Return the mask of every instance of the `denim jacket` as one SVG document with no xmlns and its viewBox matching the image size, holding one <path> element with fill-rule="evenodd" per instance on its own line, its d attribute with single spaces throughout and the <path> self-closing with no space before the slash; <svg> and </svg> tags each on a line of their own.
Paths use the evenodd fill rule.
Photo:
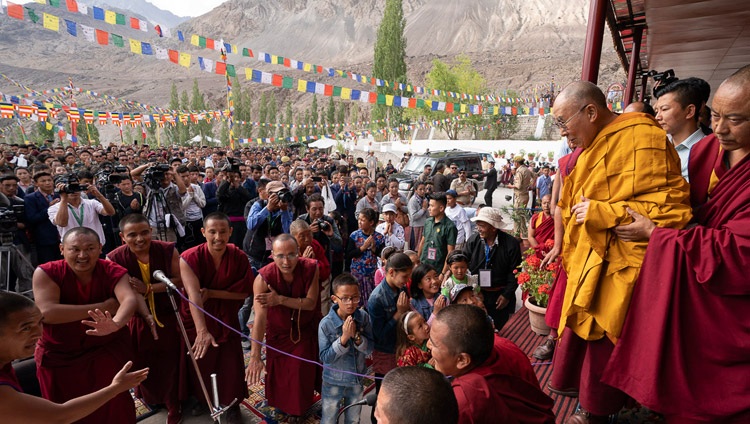
<svg viewBox="0 0 750 424">
<path fill-rule="evenodd" d="M 392 318 L 397 309 L 397 302 L 400 292 L 393 290 L 385 280 L 374 289 L 369 298 L 367 308 L 371 317 L 375 342 L 374 350 L 385 353 L 395 354 L 396 342 L 396 330 L 397 322 Z"/>
<path fill-rule="evenodd" d="M 362 384 L 362 378 L 348 373 L 353 372 L 360 374 L 366 374 L 367 368 L 365 364 L 365 357 L 371 354 L 373 349 L 373 338 L 372 327 L 368 313 L 362 309 L 358 309 L 354 312 L 353 316 L 361 335 L 362 341 L 360 345 L 356 346 L 353 340 L 349 340 L 347 348 L 340 343 L 342 333 L 343 321 L 337 313 L 339 306 L 335 304 L 320 322 L 319 327 L 319 354 L 321 362 L 327 366 L 323 371 L 323 381 L 334 385 L 349 386 Z M 342 372 L 336 370 L 348 371 Z"/>
</svg>

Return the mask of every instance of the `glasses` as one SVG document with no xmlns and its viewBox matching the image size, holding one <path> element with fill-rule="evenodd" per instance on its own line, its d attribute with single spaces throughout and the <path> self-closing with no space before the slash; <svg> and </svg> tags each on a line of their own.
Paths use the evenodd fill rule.
<svg viewBox="0 0 750 424">
<path fill-rule="evenodd" d="M 354 303 L 358 303 L 362 297 L 358 296 L 348 297 L 343 297 L 343 298 L 336 295 L 332 295 L 341 301 L 343 303 L 350 303 L 348 304 Z"/>
<path fill-rule="evenodd" d="M 281 261 L 286 260 L 290 260 L 288 261 L 294 260 L 298 258 L 298 253 L 293 253 L 285 255 L 275 254 L 273 255 L 274 259 Z"/>
<path fill-rule="evenodd" d="M 567 124 L 570 122 L 589 105 L 587 104 L 582 107 L 574 114 L 564 121 L 562 121 L 558 119 L 554 121 L 554 125 L 559 129 L 564 131 L 568 131 Z"/>
<path fill-rule="evenodd" d="M 455 170 L 459 169 L 456 167 L 451 167 L 450 169 Z"/>
</svg>

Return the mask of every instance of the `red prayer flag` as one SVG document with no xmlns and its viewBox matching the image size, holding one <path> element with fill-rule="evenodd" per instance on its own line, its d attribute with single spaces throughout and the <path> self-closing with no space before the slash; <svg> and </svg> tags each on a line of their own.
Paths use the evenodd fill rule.
<svg viewBox="0 0 750 424">
<path fill-rule="evenodd" d="M 292 66 L 291 65 L 291 62 L 289 58 L 284 58 L 283 62 L 283 66 L 288 67 Z"/>
<path fill-rule="evenodd" d="M 67 7 L 68 11 L 72 12 L 73 13 L 77 13 L 79 12 L 77 2 L 76 0 L 66 0 Z"/>
<path fill-rule="evenodd" d="M 215 49 L 215 40 L 208 38 L 206 38 L 206 48 L 213 50 Z"/>
<path fill-rule="evenodd" d="M 9 17 L 12 17 L 21 20 L 25 19 L 24 18 L 24 9 L 22 5 L 18 5 L 10 2 L 7 2 L 7 13 Z"/>
<path fill-rule="evenodd" d="M 272 77 L 272 85 L 274 86 L 281 87 L 283 83 L 283 76 L 278 74 L 273 74 Z"/>
<path fill-rule="evenodd" d="M 175 50 L 169 49 L 168 52 L 168 56 L 170 61 L 174 63 L 178 63 L 179 61 L 179 52 Z"/>
<path fill-rule="evenodd" d="M 101 45 L 108 45 L 109 43 L 109 33 L 105 31 L 97 29 L 96 30 L 96 36 L 97 42 Z"/>
<path fill-rule="evenodd" d="M 333 95 L 333 86 L 331 85 L 325 84 L 324 87 L 324 95 L 329 97 Z"/>
<path fill-rule="evenodd" d="M 140 29 L 140 22 L 138 18 L 132 17 L 130 19 L 130 24 L 131 28 L 138 30 Z"/>
<path fill-rule="evenodd" d="M 378 96 L 377 92 L 369 92 L 369 95 L 368 102 L 371 103 L 375 104 L 377 102 L 377 98 Z"/>
<path fill-rule="evenodd" d="M 454 110 L 454 103 L 447 102 L 446 105 L 445 112 L 450 113 L 452 113 Z"/>
<path fill-rule="evenodd" d="M 216 69 L 215 73 L 221 75 L 225 75 L 226 71 L 226 63 L 217 61 L 216 64 Z"/>
<path fill-rule="evenodd" d="M 408 103 L 408 108 L 412 108 L 412 109 L 416 108 L 417 99 L 415 98 L 409 98 Z"/>
</svg>

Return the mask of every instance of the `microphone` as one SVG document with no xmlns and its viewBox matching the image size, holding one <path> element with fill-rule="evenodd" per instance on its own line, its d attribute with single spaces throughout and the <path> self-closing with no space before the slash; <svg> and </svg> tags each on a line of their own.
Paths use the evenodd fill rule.
<svg viewBox="0 0 750 424">
<path fill-rule="evenodd" d="M 348 409 L 355 406 L 365 405 L 370 406 L 374 406 L 376 402 L 377 398 L 377 392 L 373 391 L 365 396 L 364 398 L 343 408 L 337 415 L 335 421 L 338 422 L 342 414 Z"/>
<path fill-rule="evenodd" d="M 155 270 L 152 275 L 154 279 L 155 279 L 166 284 L 170 289 L 177 291 L 178 289 L 164 273 L 162 270 Z"/>
</svg>

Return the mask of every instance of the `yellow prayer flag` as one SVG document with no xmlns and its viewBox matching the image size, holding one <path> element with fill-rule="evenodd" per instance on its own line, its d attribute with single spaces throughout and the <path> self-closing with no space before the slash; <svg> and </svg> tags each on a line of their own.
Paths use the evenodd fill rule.
<svg viewBox="0 0 750 424">
<path fill-rule="evenodd" d="M 142 46 L 140 41 L 132 39 L 129 40 L 130 44 L 130 49 L 132 53 L 138 54 L 142 54 Z"/>
<path fill-rule="evenodd" d="M 236 44 L 235 44 L 233 45 L 232 46 L 232 53 L 234 54 L 238 54 L 238 48 Z"/>
<path fill-rule="evenodd" d="M 59 18 L 56 16 L 50 14 L 44 13 L 43 14 L 43 24 L 44 28 L 54 31 L 58 32 L 59 30 Z"/>
<path fill-rule="evenodd" d="M 193 34 L 191 37 L 191 44 L 195 46 L 199 46 L 199 37 L 197 34 Z"/>
<path fill-rule="evenodd" d="M 247 80 L 250 80 L 252 77 L 252 71 L 254 71 L 250 68 L 245 68 L 245 75 Z"/>
<path fill-rule="evenodd" d="M 114 25 L 116 24 L 116 13 L 112 11 L 106 10 L 105 13 L 105 22 Z"/>
<path fill-rule="evenodd" d="M 387 95 L 385 96 L 386 100 L 386 105 L 389 106 L 393 106 L 394 96 L 392 95 Z"/>
<path fill-rule="evenodd" d="M 182 51 L 179 55 L 179 57 L 178 64 L 187 68 L 189 68 L 190 67 L 191 55 L 187 53 L 182 53 Z"/>
<path fill-rule="evenodd" d="M 498 115 L 499 113 L 499 106 L 493 106 L 492 109 L 492 115 Z"/>
<path fill-rule="evenodd" d="M 350 88 L 342 87 L 341 92 L 341 96 L 340 94 L 341 99 L 350 99 L 351 97 L 351 92 L 352 90 Z"/>
<path fill-rule="evenodd" d="M 462 103 L 461 105 L 460 103 L 460 113 L 466 113 L 467 111 L 467 105 Z"/>
<path fill-rule="evenodd" d="M 45 0 L 35 0 L 35 2 L 41 4 L 46 5 L 47 3 L 47 1 Z"/>
<path fill-rule="evenodd" d="M 297 90 L 301 92 L 306 92 L 307 82 L 307 81 L 300 79 L 298 81 L 298 85 Z"/>
<path fill-rule="evenodd" d="M 307 63 L 305 63 L 303 69 L 306 72 L 310 72 L 311 70 L 311 64 Z"/>
<path fill-rule="evenodd" d="M 46 123 L 46 130 L 48 131 L 53 129 L 53 125 L 48 121 Z"/>
</svg>

